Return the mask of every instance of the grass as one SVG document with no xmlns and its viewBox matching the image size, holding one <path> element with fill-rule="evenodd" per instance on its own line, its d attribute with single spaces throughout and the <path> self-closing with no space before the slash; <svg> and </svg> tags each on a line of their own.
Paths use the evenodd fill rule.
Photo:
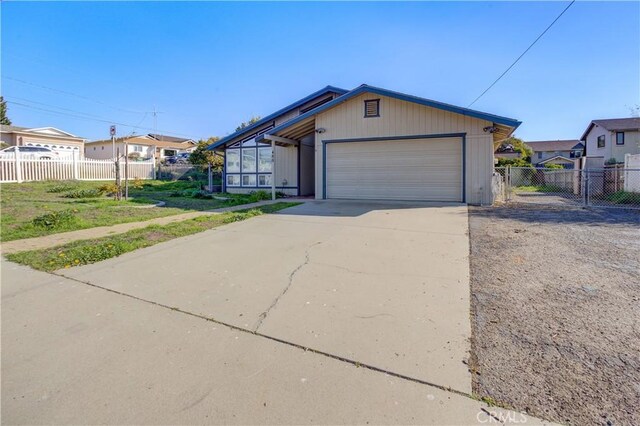
<svg viewBox="0 0 640 426">
<path fill-rule="evenodd" d="M 640 193 L 627 192 L 623 191 L 618 191 L 611 194 L 606 195 L 605 198 L 606 200 L 616 204 L 635 204 L 640 205 Z"/>
<path fill-rule="evenodd" d="M 201 182 L 169 181 L 147 181 L 137 182 L 138 188 L 130 187 L 130 201 L 116 201 L 100 193 L 99 188 L 109 182 L 54 181 L 13 184 L 2 184 L 0 206 L 2 214 L 0 224 L 0 241 L 8 241 L 101 226 L 107 226 L 121 223 L 141 221 L 193 211 L 201 211 L 244 204 L 256 201 L 265 194 L 242 195 L 238 194 L 223 194 L 229 199 L 197 198 L 205 194 L 200 190 Z M 165 201 L 165 207 L 139 208 L 145 204 L 153 204 L 159 201 Z M 64 217 L 64 220 L 49 220 L 51 215 Z"/>
<path fill-rule="evenodd" d="M 77 241 L 52 248 L 14 253 L 6 255 L 8 260 L 29 266 L 35 269 L 43 271 L 51 271 L 94 263 L 121 255 L 125 253 L 173 239 L 197 233 L 226 224 L 244 220 L 257 216 L 274 212 L 300 204 L 293 202 L 281 202 L 257 208 L 228 213 L 202 216 L 189 220 L 163 225 L 152 225 L 145 228 L 132 230 L 121 234 L 90 240 Z"/>
<path fill-rule="evenodd" d="M 517 191 L 524 192 L 567 192 L 564 190 L 560 187 L 552 185 L 534 185 L 536 186 L 530 185 L 532 186 L 520 186 L 513 188 Z"/>
</svg>

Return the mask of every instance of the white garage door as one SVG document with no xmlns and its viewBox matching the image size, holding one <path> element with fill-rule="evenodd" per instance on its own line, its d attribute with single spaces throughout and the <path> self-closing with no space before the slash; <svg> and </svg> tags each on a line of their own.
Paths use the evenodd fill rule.
<svg viewBox="0 0 640 426">
<path fill-rule="evenodd" d="M 330 143 L 326 144 L 326 198 L 410 200 L 446 201 L 463 202 L 462 180 L 462 139 L 458 137 L 446 138 L 406 139 L 395 140 Z"/>
</svg>

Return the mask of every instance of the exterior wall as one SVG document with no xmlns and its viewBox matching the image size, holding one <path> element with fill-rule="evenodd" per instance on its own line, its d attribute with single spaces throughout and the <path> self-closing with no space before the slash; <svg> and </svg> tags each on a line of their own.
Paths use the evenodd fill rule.
<svg viewBox="0 0 640 426">
<path fill-rule="evenodd" d="M 24 133 L 9 132 L 5 133 L 2 133 L 2 141 L 10 145 L 37 146 L 41 146 L 49 148 L 58 153 L 61 157 L 72 156 L 74 151 L 77 152 L 80 158 L 84 157 L 84 141 L 73 138 L 54 137 L 44 134 L 32 134 Z"/>
<path fill-rule="evenodd" d="M 611 136 L 611 132 L 600 126 L 594 125 L 590 132 L 587 134 L 586 143 L 586 155 L 589 157 L 603 157 L 605 162 L 612 157 L 611 151 L 612 141 Z M 602 135 L 606 136 L 605 137 L 605 148 L 597 148 L 597 138 Z"/>
<path fill-rule="evenodd" d="M 562 156 L 570 159 L 571 150 L 567 150 L 545 151 L 534 151 L 531 157 L 531 162 L 534 164 L 539 163 L 553 157 L 558 156 Z M 541 159 L 538 157 L 538 153 L 542 153 Z"/>
<path fill-rule="evenodd" d="M 483 132 L 483 127 L 491 125 L 491 122 L 379 95 L 366 93 L 319 114 L 316 118 L 316 128 L 324 128 L 325 132 L 316 137 L 316 198 L 323 198 L 322 177 L 323 170 L 322 141 L 335 139 L 398 136 L 445 134 L 454 133 L 466 133 L 466 143 L 465 147 L 466 157 L 466 202 L 473 204 L 491 204 L 493 200 L 491 188 L 494 152 L 492 134 Z M 380 118 L 363 118 L 364 105 L 363 100 L 380 99 Z"/>
<path fill-rule="evenodd" d="M 99 143 L 89 143 L 85 145 L 85 157 L 93 159 L 109 159 L 113 158 L 113 147 L 111 142 Z M 124 152 L 124 144 L 119 141 L 116 145 L 116 149 L 120 148 L 120 152 Z"/>
<path fill-rule="evenodd" d="M 284 146 L 275 146 L 275 181 L 276 188 L 285 187 L 295 187 L 295 192 L 297 196 L 298 176 L 298 147 L 290 145 Z"/>
<path fill-rule="evenodd" d="M 616 136 L 616 132 L 612 132 L 612 143 L 611 147 L 612 157 L 616 158 L 617 162 L 624 162 L 626 153 L 631 155 L 640 154 L 640 131 L 625 131 L 625 137 L 624 145 L 616 145 L 615 140 Z"/>
<path fill-rule="evenodd" d="M 142 146 L 142 151 L 140 152 L 141 158 L 150 158 L 154 153 L 154 147 L 156 160 L 161 160 L 167 156 L 164 150 L 172 150 L 180 153 L 192 150 L 193 146 L 192 144 L 181 146 L 170 145 L 166 142 L 155 142 L 147 138 L 134 138 L 128 139 L 129 153 L 135 152 L 135 146 Z M 100 159 L 109 159 L 113 157 L 113 146 L 111 140 L 94 142 L 85 144 L 85 154 L 87 158 Z M 116 144 L 116 149 L 120 149 L 121 154 L 125 154 L 125 143 L 119 140 Z"/>
<path fill-rule="evenodd" d="M 247 194 L 256 191 L 264 191 L 269 192 L 271 191 L 270 187 L 253 188 L 231 187 L 227 187 L 226 192 L 234 194 Z M 289 196 L 297 196 L 297 188 L 277 188 L 276 191 L 281 192 Z"/>
</svg>

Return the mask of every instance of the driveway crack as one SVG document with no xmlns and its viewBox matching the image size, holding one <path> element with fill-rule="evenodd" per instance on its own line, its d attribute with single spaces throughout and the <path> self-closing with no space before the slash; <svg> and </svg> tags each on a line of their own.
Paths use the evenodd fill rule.
<svg viewBox="0 0 640 426">
<path fill-rule="evenodd" d="M 315 242 L 308 247 L 305 251 L 304 261 L 295 268 L 289 275 L 288 279 L 288 283 L 281 293 L 278 295 L 267 309 L 259 315 L 256 325 L 254 328 L 254 332 L 258 330 L 261 326 L 263 322 L 267 317 L 270 311 L 277 305 L 280 300 L 288 291 L 292 285 L 295 277 L 298 272 L 303 268 L 310 263 L 310 253 L 311 249 L 323 242 Z"/>
</svg>

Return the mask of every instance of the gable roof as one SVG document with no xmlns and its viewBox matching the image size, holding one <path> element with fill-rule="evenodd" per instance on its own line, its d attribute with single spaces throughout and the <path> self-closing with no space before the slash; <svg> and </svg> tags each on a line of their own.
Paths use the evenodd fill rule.
<svg viewBox="0 0 640 426">
<path fill-rule="evenodd" d="M 179 143 L 190 142 L 195 142 L 193 139 L 181 137 L 176 137 L 159 134 L 150 134 L 152 133 L 148 134 L 149 137 L 158 141 L 169 142 L 175 142 Z"/>
<path fill-rule="evenodd" d="M 476 118 L 511 127 L 516 128 L 522 123 L 515 119 L 495 115 L 452 105 L 428 99 L 363 84 L 355 89 L 329 102 L 290 120 L 274 128 L 269 132 L 274 134 L 291 126 L 312 116 L 334 107 L 352 98 L 364 93 L 372 93 L 422 105 Z M 263 135 L 256 137 L 258 141 L 264 139 Z"/>
<path fill-rule="evenodd" d="M 57 128 L 51 127 L 31 128 L 9 125 L 2 125 L 0 130 L 5 133 L 29 133 L 42 135 L 59 138 L 64 138 L 83 139 L 85 138 L 80 137 L 64 131 Z"/>
<path fill-rule="evenodd" d="M 4 132 L 8 132 L 23 131 L 27 130 L 29 128 L 24 127 L 9 125 L 1 125 L 0 127 L 0 131 Z"/>
<path fill-rule="evenodd" d="M 245 133 L 247 133 L 292 110 L 308 102 L 317 97 L 327 93 L 338 93 L 339 95 L 343 95 L 349 91 L 329 85 L 291 104 L 267 116 L 248 126 L 225 137 L 214 143 L 207 148 L 210 150 L 216 148 Z"/>
<path fill-rule="evenodd" d="M 565 157 L 561 155 L 557 155 L 536 163 L 537 164 L 544 164 L 551 161 L 556 160 L 563 160 L 569 163 L 575 163 L 575 161 L 573 159 Z"/>
<path fill-rule="evenodd" d="M 580 140 L 585 140 L 588 133 L 590 132 L 594 125 L 597 125 L 604 128 L 609 131 L 614 131 L 635 130 L 640 131 L 640 117 L 631 117 L 629 118 L 601 119 L 592 120 L 591 122 L 583 134 Z"/>
<path fill-rule="evenodd" d="M 549 141 L 529 141 L 524 143 L 531 148 L 536 152 L 547 151 L 569 151 L 575 149 L 581 149 L 585 147 L 580 140 L 551 140 Z"/>
</svg>

